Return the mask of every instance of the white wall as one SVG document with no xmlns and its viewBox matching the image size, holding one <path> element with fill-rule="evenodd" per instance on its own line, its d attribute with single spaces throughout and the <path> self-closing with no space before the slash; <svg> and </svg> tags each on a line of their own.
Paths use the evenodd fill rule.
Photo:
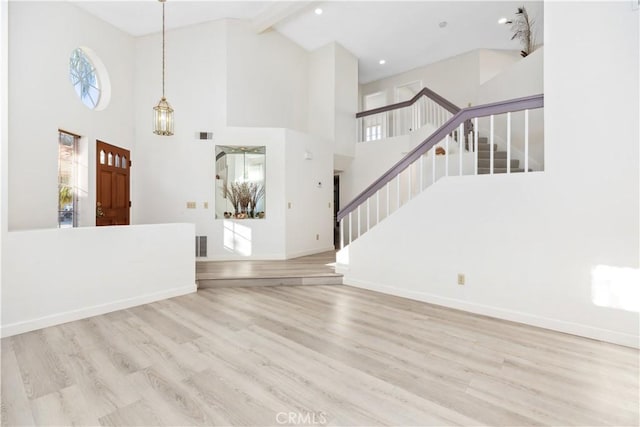
<svg viewBox="0 0 640 427">
<path fill-rule="evenodd" d="M 8 233 L 2 296 L 2 337 L 79 319 L 196 291 L 194 260 L 194 227 L 190 224 L 166 224 L 149 226 L 101 227 L 23 231 Z"/>
<path fill-rule="evenodd" d="M 335 43 L 330 43 L 314 51 L 309 54 L 309 93 L 308 124 L 308 132 L 313 135 L 332 141 L 335 139 L 335 122 L 336 118 L 335 109 L 335 83 L 336 77 L 334 72 L 335 66 Z"/>
<path fill-rule="evenodd" d="M 365 96 L 370 93 L 385 92 L 388 100 L 395 100 L 395 87 L 419 80 L 422 81 L 423 86 L 432 90 L 461 108 L 467 106 L 468 102 L 475 103 L 477 88 L 479 84 L 479 54 L 478 50 L 468 52 L 387 78 L 372 82 L 361 86 L 361 94 Z"/>
<path fill-rule="evenodd" d="M 286 130 L 286 139 L 285 170 L 286 202 L 286 252 L 287 258 L 302 256 L 334 249 L 333 234 L 333 152 L 329 141 L 323 140 L 296 131 Z"/>
<path fill-rule="evenodd" d="M 345 162 L 351 160 L 355 153 L 356 133 L 356 125 L 355 116 L 358 110 L 358 63 L 357 58 L 338 43 L 331 43 L 316 50 L 309 55 L 309 113 L 308 117 L 309 133 L 328 140 L 333 145 L 334 157 L 334 169 L 342 169 Z"/>
<path fill-rule="evenodd" d="M 8 81 L 8 3 L 5 1 L 0 1 L 0 289 L 4 281 L 4 277 L 5 273 L 3 256 L 6 251 L 7 222 L 8 204 L 8 150 Z M 2 298 L 0 293 L 0 319 L 2 314 Z"/>
<path fill-rule="evenodd" d="M 604 283 L 595 273 L 604 266 L 637 274 L 639 267 L 639 141 L 638 117 L 639 30 L 640 18 L 627 2 L 593 3 L 551 2 L 545 7 L 545 111 L 546 169 L 544 173 L 445 178 L 351 245 L 340 257 L 348 264 L 344 282 L 421 300 L 632 346 L 638 346 L 639 312 L 622 310 L 619 304 L 604 304 L 595 297 Z M 619 281 L 613 276 L 603 286 L 622 289 L 609 299 L 638 299 L 638 281 Z M 456 285 L 456 273 L 466 273 L 466 286 Z M 616 149 L 602 149 L 608 141 L 616 141 Z"/>
<path fill-rule="evenodd" d="M 519 62 L 522 58 L 518 51 L 480 49 L 478 50 L 479 58 L 479 84 L 481 85 L 495 77 L 511 66 Z M 540 75 L 542 75 L 542 71 L 540 69 Z"/>
<path fill-rule="evenodd" d="M 215 143 L 219 145 L 266 146 L 265 218 L 237 220 L 233 219 L 214 219 L 214 210 L 210 209 L 205 218 L 197 222 L 199 229 L 208 235 L 209 259 L 286 259 L 286 251 L 285 178 L 286 180 L 285 150 L 286 138 L 284 129 L 250 128 L 225 128 L 219 135 Z M 212 152 L 210 166 L 213 170 L 215 160 L 215 156 Z M 210 184 L 212 196 L 214 179 L 212 177 Z"/>
<path fill-rule="evenodd" d="M 133 69 L 134 59 L 133 38 L 66 2 L 9 2 L 9 118 L 11 125 L 9 132 L 9 230 L 19 230 L 57 227 L 58 196 L 57 191 L 57 150 L 58 128 L 84 136 L 80 142 L 88 148 L 88 186 L 95 189 L 95 140 L 99 139 L 128 149 L 133 148 Z M 89 110 L 81 103 L 69 81 L 68 73 L 70 53 L 76 48 L 85 46 L 91 48 L 100 58 L 108 70 L 112 91 L 110 104 L 102 111 Z M 81 195 L 81 225 L 94 225 L 95 192 Z"/>
<path fill-rule="evenodd" d="M 269 31 L 257 34 L 250 24 L 242 21 L 227 20 L 227 121 L 229 126 L 268 127 L 279 127 L 307 131 L 308 83 L 307 77 L 308 55 L 306 51 L 276 31 Z"/>
<path fill-rule="evenodd" d="M 290 138 L 315 148 L 320 138 L 303 138 L 282 128 L 305 129 L 307 118 L 307 53 L 277 33 L 269 32 L 257 35 L 243 22 L 228 20 L 211 22 L 167 32 L 167 97 L 176 111 L 176 129 L 173 137 L 160 137 L 153 135 L 149 126 L 151 109 L 158 99 L 161 81 L 156 64 L 160 62 L 160 34 L 150 35 L 136 40 L 136 151 L 139 161 L 134 160 L 132 184 L 139 203 L 134 208 L 134 223 L 148 224 L 178 221 L 195 223 L 197 235 L 208 235 L 208 259 L 283 259 L 295 254 L 325 248 L 325 219 L 314 214 L 306 218 L 307 228 L 320 230 L 321 240 L 302 240 L 294 247 L 287 244 L 289 214 L 286 210 L 287 191 L 298 188 L 299 176 L 287 174 L 287 168 L 296 168 L 286 161 Z M 234 220 L 215 219 L 215 144 L 237 146 L 266 146 L 266 217 L 262 219 Z M 322 160 L 333 148 L 329 141 L 323 140 L 323 145 L 313 150 L 320 160 L 314 163 L 325 168 L 325 174 L 331 174 L 332 165 Z M 213 141 L 196 140 L 198 131 L 213 131 Z M 187 209 L 187 202 L 196 202 L 196 209 Z M 296 211 L 305 212 L 302 200 Z M 301 155 L 295 162 L 305 164 Z M 291 227 L 297 228 L 294 215 Z M 269 127 L 259 127 L 264 123 L 270 123 Z"/>
<path fill-rule="evenodd" d="M 470 103 L 474 105 L 478 104 L 478 90 L 480 85 L 497 75 L 521 59 L 517 52 L 485 49 L 477 49 L 456 56 L 380 80 L 365 84 L 360 86 L 360 95 L 365 96 L 372 93 L 383 92 L 387 94 L 387 99 L 395 101 L 395 88 L 416 81 L 421 81 L 423 86 L 429 88 L 461 108 L 467 107 Z"/>
<path fill-rule="evenodd" d="M 135 56 L 135 121 L 136 145 L 133 153 L 132 180 L 132 192 L 135 196 L 132 211 L 132 222 L 139 224 L 174 222 L 195 222 L 197 235 L 207 234 L 208 230 L 204 225 L 214 221 L 214 195 L 213 191 L 215 155 L 213 141 L 196 139 L 197 131 L 213 132 L 215 139 L 226 125 L 226 25 L 224 21 L 216 21 L 167 32 L 167 53 L 166 96 L 175 111 L 175 135 L 170 137 L 153 135 L 151 125 L 152 109 L 161 95 L 161 34 L 156 34 L 136 39 Z M 187 201 L 197 202 L 197 210 L 186 210 Z M 209 203 L 210 209 L 202 209 L 205 202 Z"/>
<path fill-rule="evenodd" d="M 357 58 L 343 47 L 336 43 L 335 46 L 335 86 L 333 90 L 335 91 L 335 143 L 334 150 L 337 155 L 346 156 L 354 156 L 356 138 L 356 123 L 355 116 L 358 111 L 358 62 Z"/>
</svg>

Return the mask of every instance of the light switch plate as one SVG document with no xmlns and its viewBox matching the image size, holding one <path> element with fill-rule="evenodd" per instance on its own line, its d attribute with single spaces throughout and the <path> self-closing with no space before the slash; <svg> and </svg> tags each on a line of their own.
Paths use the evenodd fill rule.
<svg viewBox="0 0 640 427">
<path fill-rule="evenodd" d="M 190 201 L 191 202 L 187 202 L 187 209 L 196 209 L 196 202 Z"/>
</svg>

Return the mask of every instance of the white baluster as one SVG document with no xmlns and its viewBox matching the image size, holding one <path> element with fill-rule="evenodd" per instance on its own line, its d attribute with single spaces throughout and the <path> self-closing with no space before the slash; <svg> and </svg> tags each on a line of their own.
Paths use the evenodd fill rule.
<svg viewBox="0 0 640 427">
<path fill-rule="evenodd" d="M 528 109 L 524 111 L 525 117 L 525 138 L 524 143 L 525 147 L 524 158 L 524 172 L 528 174 L 529 164 L 529 111 Z"/>
<path fill-rule="evenodd" d="M 436 180 L 436 148 L 435 146 L 429 151 L 431 152 L 432 162 L 432 184 L 434 184 Z"/>
<path fill-rule="evenodd" d="M 386 185 L 386 216 L 387 218 L 390 214 L 390 182 L 387 182 Z"/>
<path fill-rule="evenodd" d="M 352 218 L 352 211 L 350 211 L 348 215 L 349 221 L 349 244 L 353 243 L 352 242 L 353 230 L 352 230 L 353 228 L 352 223 L 353 225 Z"/>
<path fill-rule="evenodd" d="M 419 185 L 419 192 L 422 192 L 424 188 L 424 154 L 420 156 L 419 170 L 420 172 Z"/>
<path fill-rule="evenodd" d="M 366 214 L 366 222 L 367 226 L 366 231 L 369 231 L 370 229 L 370 198 L 367 199 Z"/>
<path fill-rule="evenodd" d="M 397 199 L 397 209 L 399 209 L 401 205 L 400 186 L 400 181 L 401 173 L 398 173 L 397 178 L 396 176 L 396 181 Z"/>
<path fill-rule="evenodd" d="M 511 159 L 511 112 L 507 112 L 507 174 L 511 173 L 510 169 Z"/>
<path fill-rule="evenodd" d="M 412 165 L 408 165 L 410 166 L 405 170 L 407 170 L 408 178 L 408 194 L 407 201 L 411 200 L 412 196 L 412 181 L 413 183 L 412 174 Z"/>
<path fill-rule="evenodd" d="M 357 238 L 359 238 L 361 234 L 361 205 L 359 205 L 357 209 L 357 235 L 356 233 Z"/>
<path fill-rule="evenodd" d="M 462 176 L 463 160 L 463 152 L 464 148 L 463 146 L 464 132 L 464 128 L 463 124 L 460 124 L 458 132 L 459 153 L 459 176 Z"/>
<path fill-rule="evenodd" d="M 380 221 L 380 191 L 379 189 L 376 193 L 376 223 L 377 225 Z"/>
<path fill-rule="evenodd" d="M 340 248 L 343 249 L 344 247 L 344 219 L 345 218 L 341 219 L 339 223 L 340 225 Z"/>
<path fill-rule="evenodd" d="M 494 152 L 493 148 L 494 140 L 494 115 L 490 115 L 490 144 L 489 148 L 490 154 L 490 174 L 493 175 L 494 173 Z"/>
<path fill-rule="evenodd" d="M 475 163 L 474 169 L 475 175 L 478 175 L 478 117 L 474 118 L 474 144 L 475 158 L 474 165 Z"/>
<path fill-rule="evenodd" d="M 445 141 L 445 176 L 448 177 L 449 175 L 449 135 L 447 135 Z"/>
<path fill-rule="evenodd" d="M 413 132 L 419 128 L 418 114 L 419 106 L 418 108 L 419 102 L 420 101 L 416 101 L 412 106 L 412 124 L 411 128 Z"/>
</svg>

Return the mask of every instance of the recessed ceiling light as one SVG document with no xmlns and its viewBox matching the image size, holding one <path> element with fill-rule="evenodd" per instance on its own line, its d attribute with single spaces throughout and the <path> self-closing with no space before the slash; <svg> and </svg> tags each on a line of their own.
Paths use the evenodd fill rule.
<svg viewBox="0 0 640 427">
<path fill-rule="evenodd" d="M 447 21 L 442 21 L 438 24 L 440 28 L 444 28 L 448 25 Z"/>
<path fill-rule="evenodd" d="M 319 8 L 316 8 L 314 11 L 316 15 L 321 15 L 323 13 L 323 9 Z"/>
<path fill-rule="evenodd" d="M 498 20 L 499 25 L 500 24 L 504 24 L 509 23 L 509 20 L 507 18 L 503 17 Z"/>
<path fill-rule="evenodd" d="M 382 59 L 380 61 L 379 59 L 379 64 L 382 65 L 386 64 L 386 60 Z"/>
</svg>

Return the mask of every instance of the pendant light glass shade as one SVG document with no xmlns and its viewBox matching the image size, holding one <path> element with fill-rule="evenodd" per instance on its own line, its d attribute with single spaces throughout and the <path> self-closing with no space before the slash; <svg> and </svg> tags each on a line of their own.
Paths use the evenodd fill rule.
<svg viewBox="0 0 640 427">
<path fill-rule="evenodd" d="M 173 113 L 174 111 L 166 100 L 166 98 L 162 97 L 157 106 L 154 107 L 153 119 L 154 133 L 158 135 L 168 136 L 173 135 L 174 129 L 174 122 Z"/>
<path fill-rule="evenodd" d="M 163 12 L 162 17 L 162 97 L 158 104 L 153 109 L 153 120 L 154 134 L 165 136 L 173 135 L 174 131 L 174 122 L 173 115 L 174 111 L 165 98 L 165 0 L 159 0 L 162 4 L 162 8 Z"/>
</svg>

